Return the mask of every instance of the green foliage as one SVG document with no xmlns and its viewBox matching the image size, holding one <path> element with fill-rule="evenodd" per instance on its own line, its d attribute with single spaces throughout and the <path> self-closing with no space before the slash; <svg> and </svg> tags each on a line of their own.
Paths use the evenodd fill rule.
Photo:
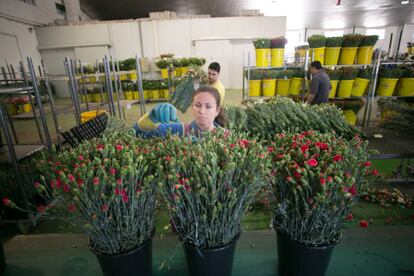
<svg viewBox="0 0 414 276">
<path fill-rule="evenodd" d="M 277 79 L 279 75 L 280 70 L 270 69 L 266 69 L 268 70 L 263 70 L 262 73 L 262 78 L 265 79 Z"/>
<path fill-rule="evenodd" d="M 224 130 L 202 134 L 203 138 L 194 143 L 193 140 L 174 136 L 161 146 L 159 151 L 163 153 L 163 180 L 159 185 L 166 201 L 176 230 L 180 240 L 201 248 L 217 248 L 228 244 L 242 231 L 241 224 L 243 218 L 259 189 L 264 186 L 270 163 L 266 151 L 260 143 L 252 140 L 247 140 L 245 136 L 235 133 L 230 133 Z"/>
<path fill-rule="evenodd" d="M 173 62 L 174 67 L 182 67 L 182 64 L 181 59 L 177 59 L 175 58 L 174 57 Z"/>
<path fill-rule="evenodd" d="M 288 69 L 286 70 L 280 70 L 278 74 L 278 79 L 288 79 L 292 78 L 294 72 L 293 71 L 293 70 Z"/>
<path fill-rule="evenodd" d="M 186 112 L 188 108 L 191 104 L 194 92 L 195 91 L 193 82 L 197 79 L 194 78 L 190 75 L 186 75 L 177 86 L 170 100 L 171 104 L 172 104 L 178 109 L 184 113 Z"/>
<path fill-rule="evenodd" d="M 379 74 L 380 78 L 389 78 L 396 79 L 400 78 L 401 74 L 402 73 L 400 68 L 396 67 L 389 67 L 385 66 L 381 68 L 380 69 Z"/>
<path fill-rule="evenodd" d="M 173 63 L 172 59 L 166 58 L 162 58 L 164 59 L 160 59 L 156 61 L 156 64 L 158 68 L 163 69 L 167 69 L 167 67 Z"/>
<path fill-rule="evenodd" d="M 367 35 L 369 36 L 364 36 L 362 40 L 360 45 L 359 45 L 360 47 L 365 46 L 374 46 L 378 40 L 379 38 L 379 36 L 377 35 Z"/>
<path fill-rule="evenodd" d="M 155 195 L 158 179 L 155 173 L 159 166 L 159 159 L 154 156 L 153 149 L 158 142 L 157 140 L 142 140 L 135 137 L 134 132 L 130 127 L 126 128 L 120 120 L 111 122 L 107 131 L 102 137 L 84 142 L 76 148 L 61 153 L 54 151 L 50 154 L 46 152 L 39 158 L 36 166 L 43 175 L 35 185 L 38 194 L 44 198 L 47 203 L 36 207 L 39 213 L 47 216 L 53 214 L 73 224 L 83 228 L 89 236 L 90 245 L 94 251 L 108 255 L 124 253 L 135 248 L 151 237 L 154 226 Z"/>
<path fill-rule="evenodd" d="M 261 80 L 263 78 L 264 70 L 260 69 L 253 69 L 251 70 L 250 71 L 250 80 Z M 247 77 L 247 71 L 246 69 L 245 73 L 246 79 Z"/>
<path fill-rule="evenodd" d="M 381 99 L 377 102 L 382 111 L 391 111 L 389 116 L 387 116 L 382 120 L 380 122 L 380 127 L 385 129 L 389 129 L 394 131 L 400 134 L 414 135 L 414 123 L 413 125 L 414 117 L 414 102 L 412 98 L 402 99 Z"/>
<path fill-rule="evenodd" d="M 326 71 L 330 78 L 330 80 L 340 80 L 342 76 L 342 70 L 328 70 Z"/>
<path fill-rule="evenodd" d="M 307 40 L 309 44 L 309 48 L 316 48 L 325 47 L 326 45 L 327 38 L 325 36 L 321 35 L 311 35 Z"/>
<path fill-rule="evenodd" d="M 297 68 L 293 70 L 292 77 L 297 78 L 304 78 L 305 74 L 305 70 L 302 68 Z"/>
<path fill-rule="evenodd" d="M 130 59 L 126 59 L 120 62 L 119 66 L 121 71 L 126 71 L 135 70 L 136 68 L 136 59 L 134 58 L 128 58 Z"/>
<path fill-rule="evenodd" d="M 246 113 L 247 119 L 246 124 L 240 125 L 238 120 L 234 121 L 235 118 L 231 116 L 228 117 L 230 123 L 226 126 L 230 131 L 232 126 L 237 126 L 237 130 L 241 130 L 248 133 L 254 137 L 258 137 L 259 139 L 270 140 L 273 138 L 274 134 L 295 129 L 302 131 L 311 129 L 325 133 L 335 131 L 338 137 L 342 137 L 349 139 L 362 132 L 358 129 L 349 125 L 345 120 L 341 111 L 334 106 L 328 104 L 314 105 L 310 105 L 302 103 L 295 103 L 292 99 L 284 97 L 275 97 L 267 101 L 253 101 L 246 103 L 246 106 L 238 107 L 242 110 L 236 112 L 237 107 L 232 107 L 232 114 Z M 227 113 L 226 106 L 224 111 Z"/>
<path fill-rule="evenodd" d="M 326 47 L 340 47 L 342 46 L 343 38 L 344 37 L 328 37 L 326 41 Z"/>
<path fill-rule="evenodd" d="M 361 78 L 370 80 L 372 76 L 372 68 L 367 68 L 363 69 L 359 69 L 358 76 L 358 78 Z"/>
<path fill-rule="evenodd" d="M 360 34 L 348 34 L 343 36 L 343 40 L 342 47 L 358 47 L 360 44 L 364 36 Z"/>
<path fill-rule="evenodd" d="M 345 67 L 341 69 L 342 73 L 341 74 L 341 80 L 353 80 L 357 77 L 358 73 L 358 69 L 350 67 Z"/>
<path fill-rule="evenodd" d="M 294 133 L 280 133 L 275 136 L 270 150 L 273 163 L 272 171 L 274 175 L 270 180 L 270 188 L 273 194 L 272 210 L 273 216 L 273 223 L 276 230 L 286 236 L 291 240 L 311 246 L 322 246 L 330 244 L 340 238 L 343 221 L 359 197 L 359 193 L 363 190 L 367 183 L 366 175 L 369 171 L 367 144 L 357 137 L 350 140 L 338 139 L 335 133 L 321 133 L 313 131 L 296 132 Z"/>
<path fill-rule="evenodd" d="M 401 78 L 414 78 L 414 66 L 402 66 L 401 68 L 400 66 L 401 72 Z"/>
<path fill-rule="evenodd" d="M 364 105 L 364 101 L 361 99 L 348 99 L 344 100 L 330 100 L 330 103 L 334 104 L 339 108 L 343 110 L 351 110 L 355 112 L 357 114 Z"/>
<path fill-rule="evenodd" d="M 278 38 L 271 39 L 271 48 L 284 48 L 288 41 L 287 40 L 285 37 L 276 37 Z"/>
<path fill-rule="evenodd" d="M 271 40 L 266 38 L 260 38 L 253 42 L 255 49 L 269 49 L 271 46 Z"/>
<path fill-rule="evenodd" d="M 188 67 L 190 64 L 190 58 L 181 58 L 181 66 L 184 67 Z"/>
<path fill-rule="evenodd" d="M 189 58 L 189 65 L 199 66 L 203 66 L 205 64 L 206 60 L 203 58 L 191 57 L 193 58 Z"/>
</svg>

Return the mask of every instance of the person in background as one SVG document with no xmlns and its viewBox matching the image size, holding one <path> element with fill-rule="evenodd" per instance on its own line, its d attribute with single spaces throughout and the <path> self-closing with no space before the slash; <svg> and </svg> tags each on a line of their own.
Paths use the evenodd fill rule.
<svg viewBox="0 0 414 276">
<path fill-rule="evenodd" d="M 219 93 L 216 88 L 209 86 L 202 86 L 194 92 L 192 103 L 192 112 L 194 119 L 190 124 L 179 122 L 176 113 L 175 107 L 167 103 L 160 104 L 156 106 L 148 113 L 144 114 L 134 126 L 135 131 L 137 136 L 141 136 L 145 138 L 155 137 L 165 137 L 168 133 L 186 136 L 193 136 L 200 137 L 203 132 L 210 131 L 225 124 L 225 117 L 221 105 L 221 98 Z"/>
<path fill-rule="evenodd" d="M 219 79 L 220 71 L 221 68 L 219 63 L 215 62 L 213 62 L 209 65 L 208 70 L 208 78 L 209 86 L 211 86 L 217 89 L 220 95 L 220 105 L 222 106 L 224 101 L 225 93 L 225 89 L 223 85 Z"/>
<path fill-rule="evenodd" d="M 328 102 L 329 93 L 332 88 L 330 81 L 330 79 L 328 75 L 322 67 L 320 61 L 313 61 L 310 65 L 310 71 L 312 75 L 312 79 L 310 87 L 310 92 L 308 96 L 306 101 L 311 104 L 319 104 Z"/>
</svg>

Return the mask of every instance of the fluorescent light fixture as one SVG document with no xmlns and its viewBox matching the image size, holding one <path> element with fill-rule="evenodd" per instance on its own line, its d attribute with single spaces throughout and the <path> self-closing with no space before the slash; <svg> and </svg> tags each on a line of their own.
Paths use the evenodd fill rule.
<svg viewBox="0 0 414 276">
<path fill-rule="evenodd" d="M 403 5 L 409 4 L 409 0 L 402 0 L 401 3 Z"/>
</svg>

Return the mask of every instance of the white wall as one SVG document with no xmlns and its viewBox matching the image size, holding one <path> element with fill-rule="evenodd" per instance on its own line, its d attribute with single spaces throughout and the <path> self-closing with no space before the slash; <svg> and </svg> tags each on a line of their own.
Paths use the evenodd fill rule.
<svg viewBox="0 0 414 276">
<path fill-rule="evenodd" d="M 414 25 L 405 25 L 401 41 L 400 48 L 400 53 L 404 53 L 408 50 L 406 50 L 407 42 L 414 42 Z"/>
<path fill-rule="evenodd" d="M 29 29 L 33 26 L 22 23 L 20 23 L 2 18 L 0 18 L 0 66 L 5 66 L 6 63 L 5 60 L 15 68 L 18 68 L 19 61 L 24 61 L 24 64 L 27 64 L 27 57 L 32 57 L 33 62 L 35 67 L 40 64 L 40 55 L 37 49 L 37 39 L 34 31 L 30 32 Z"/>
<path fill-rule="evenodd" d="M 0 17 L 12 19 L 16 21 L 24 22 L 29 24 L 36 25 L 40 25 L 47 24 L 52 22 L 56 19 L 63 19 L 65 18 L 57 13 L 55 5 L 55 1 L 51 0 L 44 0 L 36 1 L 36 6 L 20 1 L 12 0 L 0 0 Z"/>
<path fill-rule="evenodd" d="M 275 37 L 285 35 L 286 17 L 230 17 L 228 18 L 212 18 L 145 21 L 109 22 L 93 24 L 66 26 L 40 27 L 36 29 L 40 49 L 44 54 L 46 50 L 75 49 L 74 54 L 76 59 L 80 58 L 80 51 L 85 54 L 81 56 L 86 59 L 87 51 L 92 52 L 90 47 L 108 46 L 110 53 L 120 59 L 132 57 L 136 55 L 152 58 L 164 53 L 172 53 L 179 57 L 201 56 L 206 58 L 208 63 L 212 61 L 218 61 L 222 64 L 221 79 L 226 88 L 242 88 L 242 65 L 243 52 L 247 57 L 247 52 L 252 53 L 252 63 L 254 63 L 254 49 L 252 41 L 260 37 Z M 54 69 L 56 64 L 49 66 L 51 59 L 45 65 Z M 56 60 L 55 63 L 61 63 L 63 69 L 63 60 Z M 83 50 L 78 49 L 82 46 Z M 48 70 L 53 74 L 52 70 Z"/>
</svg>

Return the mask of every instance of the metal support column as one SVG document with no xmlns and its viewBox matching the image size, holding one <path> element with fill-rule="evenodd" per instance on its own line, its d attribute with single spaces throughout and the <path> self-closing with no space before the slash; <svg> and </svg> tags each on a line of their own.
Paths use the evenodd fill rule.
<svg viewBox="0 0 414 276">
<path fill-rule="evenodd" d="M 145 106 L 145 102 L 143 89 L 142 78 L 142 74 L 140 65 L 140 61 L 138 57 L 138 55 L 137 54 L 135 58 L 136 60 L 136 71 L 137 76 L 138 90 L 140 98 L 140 106 L 141 116 L 142 116 L 146 113 Z"/>
</svg>

